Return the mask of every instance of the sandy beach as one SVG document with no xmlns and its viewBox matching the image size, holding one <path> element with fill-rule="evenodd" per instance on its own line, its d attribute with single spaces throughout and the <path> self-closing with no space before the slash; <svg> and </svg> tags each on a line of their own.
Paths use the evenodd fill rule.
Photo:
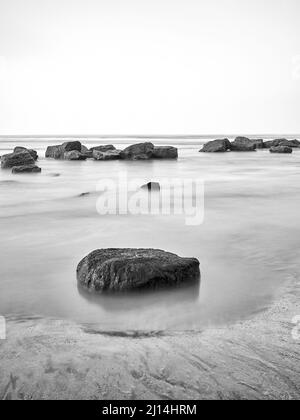
<svg viewBox="0 0 300 420">
<path fill-rule="evenodd" d="M 292 332 L 296 330 L 292 320 L 300 311 L 299 299 L 300 295 L 299 278 L 291 277 L 278 293 L 277 298 L 269 309 L 243 322 L 193 333 L 159 333 L 99 333 L 87 327 L 70 322 L 49 319 L 9 320 L 7 327 L 7 340 L 0 342 L 0 399 L 35 399 L 165 399 L 263 399 L 298 400 L 300 396 L 300 370 L 299 355 L 300 341 L 293 338 Z"/>
</svg>

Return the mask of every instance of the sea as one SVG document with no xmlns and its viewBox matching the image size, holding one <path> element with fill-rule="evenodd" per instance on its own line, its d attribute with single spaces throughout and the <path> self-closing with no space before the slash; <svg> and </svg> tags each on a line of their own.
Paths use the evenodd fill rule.
<svg viewBox="0 0 300 420">
<path fill-rule="evenodd" d="M 76 136 L 30 137 L 0 137 L 0 155 L 9 153 L 17 146 L 23 146 L 37 150 L 39 155 L 38 165 L 42 168 L 42 174 L 14 175 L 8 170 L 0 170 L 0 315 L 9 319 L 47 318 L 69 320 L 104 331 L 200 331 L 211 326 L 228 325 L 248 318 L 270 306 L 284 282 L 300 274 L 300 149 L 294 149 L 293 155 L 274 155 L 267 150 L 245 153 L 232 152 L 216 154 L 198 153 L 203 144 L 214 136 L 127 136 Z M 90 294 L 82 291 L 77 282 L 76 269 L 80 260 L 94 249 L 109 248 L 158 248 L 186 257 L 196 257 L 200 260 L 201 278 L 199 284 L 184 288 L 118 296 Z M 109 179 L 117 184 L 122 176 L 130 181 L 137 179 L 144 183 L 166 179 L 203 180 L 203 220 L 197 225 L 188 225 L 184 214 L 170 214 L 166 211 L 155 214 L 104 214 L 99 211 L 99 182 Z M 179 160 L 123 161 L 64 161 L 45 158 L 46 146 L 77 139 L 88 147 L 111 143 L 121 149 L 131 144 L 148 141 L 158 145 L 172 145 L 179 148 Z M 273 135 L 263 138 L 272 139 L 283 136 Z"/>
</svg>

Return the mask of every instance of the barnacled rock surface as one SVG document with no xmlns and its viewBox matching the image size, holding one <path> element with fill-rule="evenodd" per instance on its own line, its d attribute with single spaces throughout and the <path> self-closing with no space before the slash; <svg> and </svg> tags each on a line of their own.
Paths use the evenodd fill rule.
<svg viewBox="0 0 300 420">
<path fill-rule="evenodd" d="M 200 278 L 199 261 L 194 258 L 182 258 L 174 254 L 160 250 L 152 249 L 100 249 L 91 253 L 80 262 L 77 269 L 77 277 L 79 285 L 90 291 L 99 292 L 121 292 L 145 289 L 154 289 L 177 286 L 192 281 L 198 281 Z"/>
</svg>

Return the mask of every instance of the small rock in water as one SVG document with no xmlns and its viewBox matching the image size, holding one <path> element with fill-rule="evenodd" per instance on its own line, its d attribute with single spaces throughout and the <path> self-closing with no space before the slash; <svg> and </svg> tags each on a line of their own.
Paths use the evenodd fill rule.
<svg viewBox="0 0 300 420">
<path fill-rule="evenodd" d="M 289 154 L 293 153 L 293 149 L 291 147 L 287 146 L 279 146 L 275 147 L 271 147 L 270 150 L 271 153 L 276 153 Z"/>
<path fill-rule="evenodd" d="M 146 189 L 150 191 L 160 191 L 160 184 L 157 182 L 150 182 L 146 184 L 141 187 L 142 189 Z"/>
<path fill-rule="evenodd" d="M 207 153 L 221 153 L 226 152 L 229 150 L 230 150 L 231 145 L 229 140 L 227 139 L 221 139 L 212 141 L 206 143 L 200 151 L 200 152 Z"/>
<path fill-rule="evenodd" d="M 160 250 L 152 249 L 100 249 L 91 253 L 80 262 L 77 268 L 77 277 L 79 285 L 85 289 L 94 292 L 121 292 L 137 290 L 168 288 L 199 281 L 200 277 L 199 261 L 195 258 L 182 258 L 174 254 Z"/>
<path fill-rule="evenodd" d="M 17 166 L 12 168 L 12 173 L 14 174 L 31 173 L 41 173 L 41 168 L 35 165 L 24 165 L 22 166 Z"/>
<path fill-rule="evenodd" d="M 20 152 L 8 154 L 1 157 L 1 167 L 4 169 L 16 167 L 16 166 L 33 165 L 36 163 L 28 151 L 20 151 Z"/>
</svg>

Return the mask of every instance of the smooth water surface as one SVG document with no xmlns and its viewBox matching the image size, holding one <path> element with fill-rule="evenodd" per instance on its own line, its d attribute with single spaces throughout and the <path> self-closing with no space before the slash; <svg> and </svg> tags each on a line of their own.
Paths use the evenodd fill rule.
<svg viewBox="0 0 300 420">
<path fill-rule="evenodd" d="M 0 237 L 1 255 L 0 278 L 0 314 L 7 316 L 36 316 L 69 319 L 84 323 L 90 323 L 103 330 L 196 330 L 212 324 L 226 323 L 245 318 L 269 305 L 280 284 L 288 278 L 299 274 L 300 226 L 300 150 L 295 150 L 292 155 L 271 155 L 268 150 L 246 153 L 204 154 L 198 152 L 202 142 L 184 140 L 179 145 L 179 161 L 127 162 L 123 161 L 105 162 L 68 162 L 43 158 L 46 145 L 58 143 L 55 139 L 46 142 L 36 139 L 0 141 L 0 142 L 1 154 L 7 153 L 17 145 L 25 145 L 39 150 L 41 175 L 13 175 L 7 170 L 0 170 Z M 84 294 L 77 288 L 76 269 L 78 262 L 91 250 L 107 247 L 155 247 L 189 257 L 197 257 L 201 263 L 201 287 L 191 289 L 119 298 L 92 296 Z M 96 190 L 97 183 L 104 178 L 117 179 L 120 172 L 127 173 L 128 179 L 139 178 L 145 181 L 158 181 L 165 177 L 182 179 L 199 178 L 205 180 L 205 220 L 201 226 L 187 226 L 183 216 L 165 216 L 99 215 L 95 209 L 99 194 Z M 83 143 L 92 146 L 101 142 L 81 139 Z M 160 141 L 168 145 L 181 142 L 177 139 Z M 110 139 L 101 143 L 113 143 L 118 146 L 119 139 Z"/>
</svg>

